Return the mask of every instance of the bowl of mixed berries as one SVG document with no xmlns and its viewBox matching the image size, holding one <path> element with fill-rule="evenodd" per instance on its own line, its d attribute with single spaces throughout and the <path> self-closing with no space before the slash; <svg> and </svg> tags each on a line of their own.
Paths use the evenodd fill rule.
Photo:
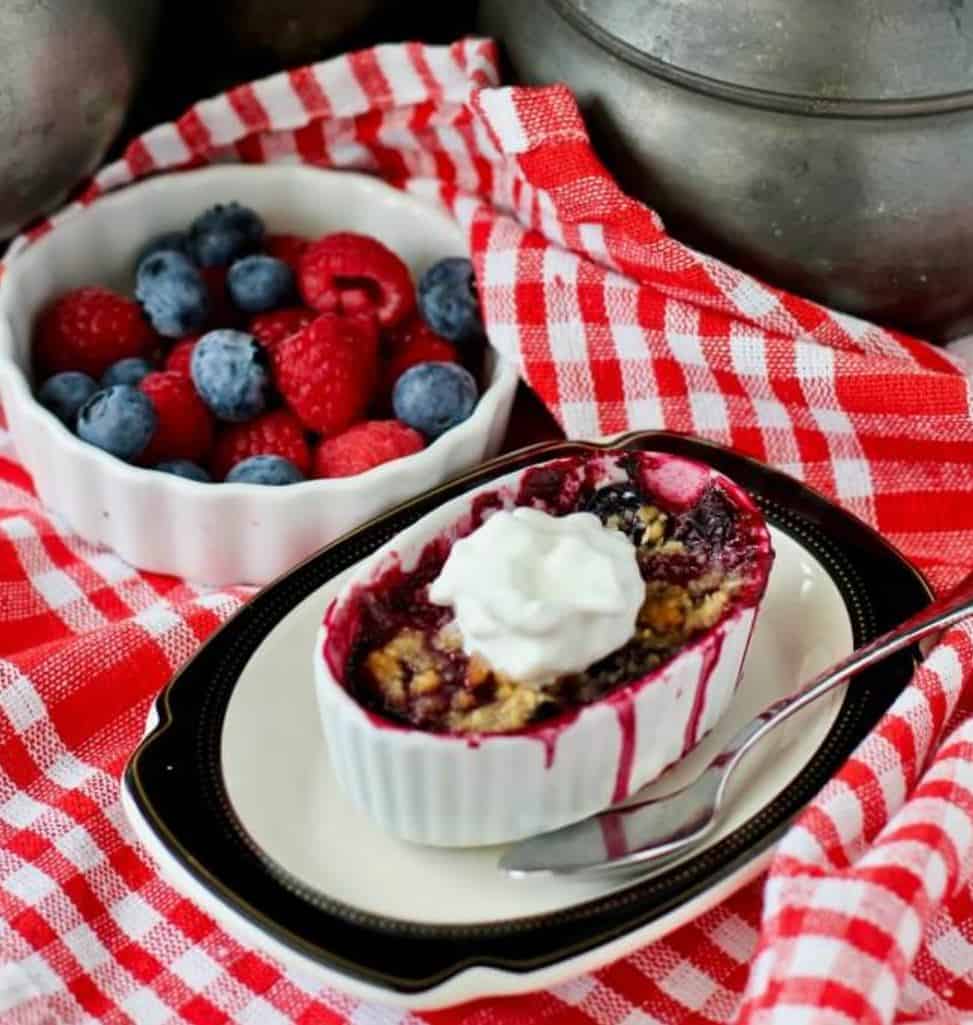
<svg viewBox="0 0 973 1025">
<path fill-rule="evenodd" d="M 502 442 L 517 381 L 516 371 L 487 344 L 462 231 L 446 214 L 371 177 L 292 166 L 224 166 L 155 178 L 107 196 L 69 218 L 10 260 L 0 283 L 0 395 L 16 448 L 42 499 L 88 541 L 111 546 L 135 566 L 213 584 L 265 582 L 342 533 L 492 455 Z"/>
</svg>

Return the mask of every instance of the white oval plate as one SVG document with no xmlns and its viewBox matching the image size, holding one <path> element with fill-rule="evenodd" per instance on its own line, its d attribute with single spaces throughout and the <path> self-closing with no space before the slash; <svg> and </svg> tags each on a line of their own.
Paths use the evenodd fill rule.
<svg viewBox="0 0 973 1025">
<path fill-rule="evenodd" d="M 844 699 L 838 692 L 805 711 L 742 768 L 718 834 L 679 864 L 644 882 L 627 878 L 510 880 L 495 868 L 502 847 L 450 850 L 413 846 L 384 834 L 346 801 L 333 776 L 317 718 L 310 654 L 320 620 L 344 573 L 332 574 L 299 597 L 279 595 L 278 610 L 262 613 L 258 605 L 334 552 L 333 547 L 277 583 L 251 606 L 253 622 L 236 624 L 247 654 L 233 653 L 228 627 L 171 686 L 160 702 L 161 726 L 150 723 L 150 735 L 128 768 L 124 798 L 133 826 L 171 880 L 229 928 L 264 950 L 362 998 L 427 1010 L 490 995 L 510 994 L 547 987 L 609 962 L 661 937 L 720 902 L 767 867 L 773 841 L 793 814 L 786 802 L 816 774 L 809 797 L 840 764 L 860 730 L 871 726 L 892 696 L 870 697 L 864 677 Z M 865 527 L 800 487 L 790 510 L 768 494 L 782 477 L 718 450 L 680 439 L 671 444 L 695 445 L 730 462 L 717 467 L 743 482 L 782 524 L 772 528 L 777 558 L 736 697 L 726 718 L 696 751 L 654 786 L 661 794 L 692 778 L 739 724 L 850 650 L 854 643 L 926 602 L 929 593 L 915 573 Z M 213 784 L 230 830 L 188 810 L 180 770 Z M 401 525 L 393 513 L 346 540 L 345 558 L 363 555 Z M 215 716 L 210 755 L 201 760 L 189 750 L 189 737 Z M 226 696 L 214 704 L 184 682 L 194 668 Z M 903 580 L 897 605 L 882 607 L 889 572 Z M 833 512 L 832 532 L 824 531 L 811 513 L 818 502 Z M 672 436 L 643 434 L 628 443 L 660 448 Z M 511 468 L 514 455 L 480 472 L 495 476 Z M 908 656 L 896 669 L 903 686 L 912 666 Z M 229 660 L 235 662 L 230 685 L 220 683 Z M 541 449 L 534 461 L 574 446 Z M 448 488 L 425 500 L 437 504 L 450 496 Z M 280 886 L 276 903 L 266 893 Z"/>
</svg>

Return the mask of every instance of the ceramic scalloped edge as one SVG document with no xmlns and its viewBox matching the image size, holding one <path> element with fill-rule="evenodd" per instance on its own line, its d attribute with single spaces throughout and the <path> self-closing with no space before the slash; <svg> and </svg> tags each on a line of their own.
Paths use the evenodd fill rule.
<svg viewBox="0 0 973 1025">
<path fill-rule="evenodd" d="M 153 235 L 185 226 L 194 215 L 211 204 L 233 198 L 253 206 L 265 217 L 272 231 L 314 235 L 344 228 L 375 234 L 398 252 L 417 275 L 438 258 L 467 252 L 461 229 L 444 213 L 369 176 L 289 165 L 239 166 L 229 165 L 156 177 L 101 198 L 11 259 L 0 282 L 0 397 L 18 456 L 32 475 L 39 497 L 87 541 L 112 548 L 136 567 L 218 586 L 237 583 L 264 584 L 325 544 L 420 491 L 436 486 L 500 450 L 518 380 L 514 366 L 494 357 L 490 381 L 472 417 L 417 454 L 346 479 L 312 481 L 280 489 L 250 485 L 202 485 L 132 466 L 81 442 L 33 398 L 25 371 L 29 364 L 30 324 L 40 307 L 57 293 L 82 284 L 103 284 L 130 292 L 135 252 Z"/>
<path fill-rule="evenodd" d="M 657 463 L 655 495 L 673 482 L 672 471 L 690 467 L 702 486 L 717 481 L 735 504 L 753 513 L 752 599 L 738 601 L 729 613 L 662 667 L 584 707 L 519 733 L 484 735 L 471 739 L 382 724 L 350 695 L 331 667 L 345 658 L 329 646 L 345 643 L 331 628 L 375 579 L 396 563 L 407 573 L 430 541 L 468 528 L 473 501 L 481 494 L 499 492 L 504 506 L 511 507 L 520 481 L 538 465 L 501 478 L 441 506 L 380 549 L 359 568 L 330 607 L 316 639 L 313 659 L 320 714 L 336 776 L 349 798 L 384 829 L 409 841 L 440 846 L 470 846 L 513 841 L 579 820 L 622 799 L 655 778 L 694 747 L 718 721 L 732 700 L 772 561 L 769 532 L 743 490 L 713 469 L 671 456 L 638 452 L 634 458 Z M 596 466 L 597 486 L 624 477 L 610 452 L 582 461 Z"/>
</svg>

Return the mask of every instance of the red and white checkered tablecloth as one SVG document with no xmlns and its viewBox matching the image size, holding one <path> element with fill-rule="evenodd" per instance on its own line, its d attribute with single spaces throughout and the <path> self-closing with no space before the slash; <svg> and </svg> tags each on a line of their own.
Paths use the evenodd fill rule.
<svg viewBox="0 0 973 1025">
<path fill-rule="evenodd" d="M 419 1015 L 371 1006 L 323 989 L 239 944 L 162 881 L 133 840 L 118 807 L 118 777 L 153 698 L 175 668 L 246 596 L 241 593 L 208 593 L 171 579 L 137 573 L 109 552 L 87 547 L 33 499 L 27 475 L 6 446 L 0 450 L 0 1021 L 7 1025 L 54 1023 L 238 1023 L 491 1025 L 496 1022 L 632 1025 L 684 1022 L 813 1023 L 955 1022 L 973 1014 L 973 723 L 964 686 L 973 671 L 973 627 L 958 627 L 943 638 L 887 717 L 783 840 L 768 875 L 695 922 L 627 959 L 546 993 Z M 633 427 L 687 430 L 746 451 L 811 483 L 875 525 L 944 588 L 973 568 L 973 428 L 970 384 L 961 364 L 941 351 L 774 290 L 669 238 L 658 216 L 622 194 L 594 158 L 574 101 L 564 88 L 501 88 L 492 44 L 470 39 L 443 49 L 412 44 L 377 48 L 239 87 L 140 137 L 83 192 L 82 204 L 149 173 L 215 161 L 291 160 L 370 171 L 452 210 L 469 231 L 491 336 L 572 436 L 591 436 Z M 71 209 L 31 233 L 51 230 Z"/>
</svg>

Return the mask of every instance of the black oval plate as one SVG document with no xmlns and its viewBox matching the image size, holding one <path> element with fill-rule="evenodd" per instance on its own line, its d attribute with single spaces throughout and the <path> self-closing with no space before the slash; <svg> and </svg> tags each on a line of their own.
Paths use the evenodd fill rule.
<svg viewBox="0 0 973 1025">
<path fill-rule="evenodd" d="M 339 972 L 402 994 L 419 994 L 474 964 L 519 973 L 549 966 L 646 925 L 725 878 L 768 847 L 839 768 L 907 684 L 916 666 L 916 651 L 902 653 L 860 677 L 848 691 L 831 729 L 803 771 L 752 819 L 692 860 L 617 892 L 562 911 L 501 922 L 430 926 L 385 918 L 324 898 L 273 866 L 249 838 L 230 805 L 221 769 L 221 735 L 225 711 L 242 669 L 273 627 L 305 598 L 443 502 L 496 477 L 546 459 L 581 453 L 606 446 L 566 442 L 540 445 L 499 458 L 378 518 L 319 552 L 258 594 L 203 647 L 161 694 L 157 702 L 159 722 L 131 757 L 124 782 L 142 817 L 177 863 L 233 910 L 284 945 Z M 609 446 L 669 452 L 708 463 L 745 487 L 761 506 L 769 522 L 795 538 L 821 561 L 843 594 L 857 646 L 906 619 L 930 602 L 931 592 L 920 574 L 871 528 L 791 478 L 723 448 L 690 437 L 642 431 Z"/>
</svg>

